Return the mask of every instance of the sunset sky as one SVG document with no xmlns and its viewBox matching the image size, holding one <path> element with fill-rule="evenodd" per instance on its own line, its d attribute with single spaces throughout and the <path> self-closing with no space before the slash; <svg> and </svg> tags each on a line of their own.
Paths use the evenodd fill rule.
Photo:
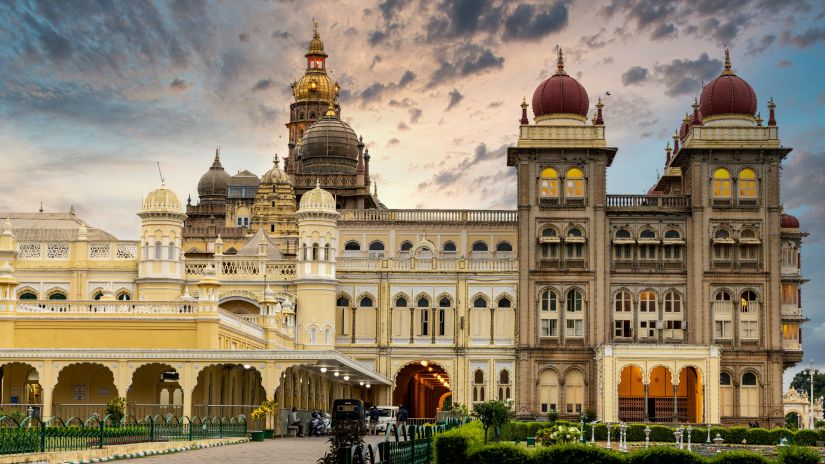
<svg viewBox="0 0 825 464">
<path fill-rule="evenodd" d="M 514 208 L 515 171 L 504 163 L 506 147 L 516 142 L 520 104 L 555 67 L 556 45 L 564 49 L 567 71 L 585 85 L 592 103 L 603 97 L 608 144 L 620 148 L 608 175 L 610 193 L 645 193 L 664 166 L 664 148 L 703 85 L 721 72 L 725 45 L 731 49 L 734 70 L 755 88 L 762 117 L 767 118 L 767 99 L 774 97 L 782 144 L 795 148 L 783 166 L 782 202 L 811 235 L 804 242 L 803 274 L 813 281 L 804 287 L 803 310 L 813 321 L 805 326 L 806 363 L 812 356 L 825 368 L 825 158 L 825 3 L 820 1 L 722 0 L 659 2 L 642 0 L 517 2 L 482 0 L 438 1 L 328 2 L 178 1 L 4 1 L 0 9 L 0 211 L 27 211 L 67 211 L 73 204 L 79 217 L 124 239 L 134 239 L 138 232 L 137 210 L 142 195 L 160 184 L 156 161 L 178 196 L 196 198 L 197 179 L 208 169 L 216 147 L 221 147 L 223 165 L 232 174 L 243 168 L 261 174 L 270 168 L 273 155 L 286 153 L 290 83 L 302 75 L 313 16 L 319 23 L 332 77 L 341 83 L 342 116 L 368 144 L 381 200 L 392 208 Z"/>
</svg>

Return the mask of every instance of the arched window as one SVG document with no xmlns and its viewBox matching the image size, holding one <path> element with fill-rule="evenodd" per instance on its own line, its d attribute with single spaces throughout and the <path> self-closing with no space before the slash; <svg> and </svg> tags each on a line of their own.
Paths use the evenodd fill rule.
<svg viewBox="0 0 825 464">
<path fill-rule="evenodd" d="M 559 377 L 557 372 L 551 369 L 544 369 L 539 376 L 539 390 L 538 394 L 541 412 L 546 413 L 550 412 L 551 410 L 558 411 L 559 391 Z"/>
<path fill-rule="evenodd" d="M 429 299 L 426 297 L 420 297 L 417 302 L 417 306 L 420 308 L 429 308 L 430 306 Z"/>
<path fill-rule="evenodd" d="M 318 254 L 319 250 L 319 244 L 317 243 L 313 243 L 312 246 L 312 259 L 313 261 L 317 261 L 319 258 Z"/>
<path fill-rule="evenodd" d="M 757 197 L 757 180 L 755 171 L 749 168 L 745 168 L 740 171 L 738 181 L 738 197 L 741 199 L 750 200 Z"/>
<path fill-rule="evenodd" d="M 487 307 L 487 303 L 485 299 L 480 296 L 475 299 L 473 303 L 473 307 L 478 308 L 485 308 Z"/>
<path fill-rule="evenodd" d="M 155 244 L 155 253 L 154 257 L 157 261 L 162 259 L 162 243 L 158 240 Z"/>
<path fill-rule="evenodd" d="M 66 300 L 67 298 L 66 294 L 60 291 L 56 291 L 56 292 L 50 294 L 48 297 L 49 300 Z"/>
<path fill-rule="evenodd" d="M 405 252 L 409 252 L 412 248 L 412 243 L 409 241 L 406 240 L 402 242 L 400 247 L 400 251 Z"/>
<path fill-rule="evenodd" d="M 168 260 L 175 260 L 176 258 L 176 253 L 175 246 L 174 242 L 169 242 L 167 248 L 168 246 Z"/>
<path fill-rule="evenodd" d="M 715 262 L 722 263 L 730 263 L 732 257 L 733 241 L 728 230 L 724 229 L 719 229 L 714 232 L 713 249 L 713 258 Z"/>
<path fill-rule="evenodd" d="M 584 401 L 584 375 L 580 370 L 574 369 L 567 372 L 565 376 L 564 391 L 564 396 L 567 414 L 579 414 L 582 412 Z"/>
<path fill-rule="evenodd" d="M 680 234 L 677 230 L 671 229 L 667 231 L 666 232 L 664 236 L 665 239 L 677 240 L 681 238 Z"/>
<path fill-rule="evenodd" d="M 558 336 L 558 295 L 552 289 L 544 289 L 540 295 L 540 337 L 554 337 Z"/>
<path fill-rule="evenodd" d="M 567 234 L 568 238 L 579 238 L 583 237 L 583 233 L 582 233 L 581 229 L 574 227 L 569 230 Z"/>
<path fill-rule="evenodd" d="M 313 345 L 317 344 L 317 328 L 313 327 L 310 330 L 310 344 Z"/>
<path fill-rule="evenodd" d="M 584 172 L 578 167 L 569 168 L 566 174 L 566 197 L 579 198 L 584 197 L 585 189 Z"/>
<path fill-rule="evenodd" d="M 721 290 L 715 294 L 712 308 L 714 323 L 714 338 L 721 340 L 730 339 L 732 336 L 733 312 L 733 303 L 731 293 L 725 290 Z"/>
<path fill-rule="evenodd" d="M 506 369 L 504 369 L 500 372 L 499 377 L 499 384 L 503 384 L 505 385 L 510 384 L 509 377 L 509 371 Z"/>
<path fill-rule="evenodd" d="M 450 299 L 446 297 L 442 297 L 439 301 L 439 307 L 444 308 L 449 308 L 451 305 L 451 301 Z"/>
<path fill-rule="evenodd" d="M 481 369 L 477 369 L 474 373 L 473 378 L 473 402 L 476 403 L 485 402 L 485 385 L 484 373 Z"/>
<path fill-rule="evenodd" d="M 99 291 L 95 293 L 93 297 L 94 300 L 99 300 L 103 297 L 103 293 L 100 291 Z"/>
<path fill-rule="evenodd" d="M 632 308 L 632 299 L 630 293 L 626 291 L 621 291 L 616 294 L 614 301 L 614 311 L 619 312 L 631 312 Z"/>
<path fill-rule="evenodd" d="M 730 239 L 730 233 L 725 229 L 720 229 L 715 232 L 714 237 L 715 239 L 719 240 L 723 240 Z"/>
<path fill-rule="evenodd" d="M 122 292 L 117 295 L 117 300 L 123 301 L 127 301 L 131 300 L 131 297 L 129 293 L 127 292 Z"/>
<path fill-rule="evenodd" d="M 565 335 L 568 337 L 583 337 L 583 294 L 577 289 L 569 289 L 566 295 L 566 314 L 565 318 L 566 322 L 566 328 Z"/>
<path fill-rule="evenodd" d="M 395 303 L 395 307 L 406 307 L 408 306 L 408 302 L 406 298 L 402 296 L 400 296 L 396 299 Z"/>
<path fill-rule="evenodd" d="M 655 237 L 655 232 L 649 229 L 645 229 L 640 232 L 639 238 L 643 240 L 655 240 L 656 236 Z"/>
<path fill-rule="evenodd" d="M 548 167 L 543 169 L 540 176 L 540 197 L 545 198 L 558 198 L 559 194 L 559 182 L 558 171 L 552 167 Z"/>
<path fill-rule="evenodd" d="M 569 260 L 579 260 L 583 259 L 583 251 L 584 239 L 582 230 L 577 227 L 573 227 L 567 232 L 566 243 L 566 258 Z"/>
<path fill-rule="evenodd" d="M 496 246 L 496 251 L 499 252 L 512 252 L 513 250 L 512 246 L 509 242 L 503 241 L 504 242 L 499 242 Z"/>
<path fill-rule="evenodd" d="M 753 229 L 743 229 L 739 235 L 739 252 L 740 264 L 752 264 L 758 260 L 759 254 L 759 242 Z"/>
<path fill-rule="evenodd" d="M 557 233 L 555 229 L 551 227 L 546 227 L 546 228 L 542 230 L 542 237 L 546 237 L 550 238 L 557 237 Z"/>
<path fill-rule="evenodd" d="M 731 301 L 731 294 L 727 291 L 722 291 L 716 292 L 715 299 L 717 301 Z"/>
<path fill-rule="evenodd" d="M 439 303 L 439 308 L 437 312 L 438 319 L 437 322 L 438 325 L 437 330 L 437 335 L 442 336 L 446 335 L 447 310 L 445 309 L 451 307 L 451 301 L 447 296 L 440 298 Z"/>
<path fill-rule="evenodd" d="M 755 292 L 748 290 L 743 292 L 742 291 L 740 302 L 740 312 L 745 313 L 751 312 L 755 310 L 754 305 L 757 301 L 757 296 Z"/>
<path fill-rule="evenodd" d="M 347 241 L 345 244 L 344 250 L 347 251 L 359 251 L 361 250 L 360 243 L 356 241 Z"/>
<path fill-rule="evenodd" d="M 36 300 L 38 299 L 37 295 L 33 292 L 29 291 L 24 291 L 26 292 L 21 293 L 18 299 L 23 300 Z"/>
<path fill-rule="evenodd" d="M 487 252 L 488 250 L 488 246 L 486 242 L 482 241 L 478 241 L 473 243 L 472 247 L 472 251 L 477 252 Z"/>
<path fill-rule="evenodd" d="M 631 233 L 626 229 L 620 229 L 616 232 L 615 237 L 618 239 L 631 239 Z"/>
<path fill-rule="evenodd" d="M 742 380 L 742 385 L 745 386 L 756 386 L 757 384 L 757 379 L 755 374 L 751 372 L 748 372 L 743 375 Z"/>
<path fill-rule="evenodd" d="M 511 302 L 509 298 L 505 297 L 502 297 L 498 302 L 498 307 L 501 308 L 510 308 L 511 306 Z"/>
<path fill-rule="evenodd" d="M 733 391 L 732 380 L 730 374 L 726 372 L 720 372 L 720 415 L 723 417 L 728 417 L 733 415 Z"/>
<path fill-rule="evenodd" d="M 541 237 L 539 240 L 541 247 L 542 254 L 541 258 L 544 260 L 554 261 L 558 259 L 559 255 L 558 251 L 559 247 L 559 240 L 557 232 L 553 227 L 545 227 L 541 232 Z"/>
<path fill-rule="evenodd" d="M 324 247 L 324 260 L 329 261 L 333 260 L 332 259 L 331 250 L 331 246 L 327 243 Z"/>
<path fill-rule="evenodd" d="M 451 241 L 448 241 L 443 244 L 443 251 L 447 253 L 453 253 L 457 251 L 457 249 L 455 243 Z"/>
<path fill-rule="evenodd" d="M 731 379 L 730 375 L 726 372 L 722 372 L 721 374 L 720 372 L 720 385 L 724 386 L 728 386 L 731 385 Z"/>
<path fill-rule="evenodd" d="M 511 392 L 509 384 L 510 384 L 509 372 L 507 369 L 503 369 L 499 374 L 498 401 L 505 401 L 510 399 L 510 394 Z"/>
<path fill-rule="evenodd" d="M 372 307 L 373 305 L 373 301 L 371 297 L 366 296 L 361 299 L 359 306 L 362 307 Z"/>
<path fill-rule="evenodd" d="M 679 231 L 672 229 L 668 229 L 664 235 L 663 248 L 664 260 L 678 261 L 682 259 L 682 246 L 684 243 L 681 239 L 681 235 Z"/>
<path fill-rule="evenodd" d="M 376 241 L 371 242 L 369 245 L 369 250 L 372 251 L 384 251 L 385 249 L 384 243 L 376 240 Z"/>
<path fill-rule="evenodd" d="M 743 417 L 757 417 L 761 416 L 760 411 L 760 401 L 759 392 L 760 388 L 757 376 L 752 372 L 747 372 L 742 375 L 742 380 L 740 388 L 740 415 Z"/>
<path fill-rule="evenodd" d="M 677 313 L 681 312 L 681 295 L 674 291 L 670 291 L 665 294 L 664 299 L 664 312 L 669 313 Z"/>
<path fill-rule="evenodd" d="M 656 296 L 654 292 L 650 291 L 643 291 L 640 295 L 640 303 L 639 312 L 656 312 Z"/>
<path fill-rule="evenodd" d="M 346 335 L 350 333 L 351 319 L 350 301 L 346 296 L 340 295 L 336 301 L 336 317 L 337 333 L 340 335 Z"/>
<path fill-rule="evenodd" d="M 731 183 L 730 172 L 724 168 L 717 168 L 713 174 L 713 199 L 731 199 Z"/>
<path fill-rule="evenodd" d="M 349 301 L 347 297 L 343 296 L 339 296 L 336 301 L 336 306 L 343 307 L 349 307 Z"/>
</svg>

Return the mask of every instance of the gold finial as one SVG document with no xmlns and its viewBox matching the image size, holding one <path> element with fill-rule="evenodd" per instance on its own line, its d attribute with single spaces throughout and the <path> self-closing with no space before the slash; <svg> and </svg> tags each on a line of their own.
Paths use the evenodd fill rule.
<svg viewBox="0 0 825 464">
<path fill-rule="evenodd" d="M 672 150 L 671 147 L 670 143 L 668 140 L 665 150 L 668 155 L 670 154 Z"/>
<path fill-rule="evenodd" d="M 273 159 L 273 162 L 276 168 L 279 166 L 279 157 L 277 153 L 276 153 Z"/>
<path fill-rule="evenodd" d="M 326 114 L 326 116 L 330 117 L 334 117 L 335 116 L 335 112 L 332 98 L 329 102 L 328 108 Z"/>
<path fill-rule="evenodd" d="M 759 112 L 758 114 L 757 112 L 756 120 L 757 126 L 762 126 L 763 120 L 761 117 L 761 112 Z"/>
<path fill-rule="evenodd" d="M 564 68 L 563 53 L 561 47 L 558 47 L 557 68 L 557 73 L 555 74 L 566 74 Z"/>
<path fill-rule="evenodd" d="M 679 138 L 678 130 L 675 130 L 673 135 L 673 139 L 676 140 Z"/>
<path fill-rule="evenodd" d="M 730 57 L 729 47 L 728 49 L 726 46 L 725 51 L 725 70 L 723 71 L 723 75 L 732 75 L 733 73 L 731 68 L 732 68 Z"/>
<path fill-rule="evenodd" d="M 686 112 L 684 117 L 683 122 L 689 122 L 690 120 L 689 114 Z"/>
<path fill-rule="evenodd" d="M 603 108 L 604 106 L 604 104 L 602 102 L 600 97 L 599 96 L 597 102 L 596 107 L 599 108 Z"/>
<path fill-rule="evenodd" d="M 320 179 L 318 178 L 316 178 L 316 189 L 320 189 Z"/>
<path fill-rule="evenodd" d="M 318 21 L 313 17 L 312 19 L 313 25 L 313 37 L 315 38 L 319 38 L 319 30 L 318 32 L 319 25 Z"/>
</svg>

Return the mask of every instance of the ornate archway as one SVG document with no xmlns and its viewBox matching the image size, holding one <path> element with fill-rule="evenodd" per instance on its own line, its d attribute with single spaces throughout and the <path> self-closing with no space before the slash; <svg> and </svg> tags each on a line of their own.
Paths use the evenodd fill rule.
<svg viewBox="0 0 825 464">
<path fill-rule="evenodd" d="M 395 378 L 393 394 L 393 406 L 405 406 L 411 418 L 435 418 L 440 405 L 443 405 L 443 400 L 451 391 L 449 374 L 441 365 L 425 360 L 408 363 L 400 369 Z"/>
<path fill-rule="evenodd" d="M 42 405 L 42 390 L 39 380 L 39 373 L 35 367 L 27 363 L 11 362 L 0 366 L 0 404 L 4 405 L 3 409 L 17 409 L 28 415 L 28 408 L 32 407 L 32 414 L 39 416 Z"/>
</svg>

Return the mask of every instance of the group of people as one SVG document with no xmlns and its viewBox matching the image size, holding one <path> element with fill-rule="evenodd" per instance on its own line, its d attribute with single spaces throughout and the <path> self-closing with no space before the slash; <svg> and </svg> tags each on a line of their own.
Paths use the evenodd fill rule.
<svg viewBox="0 0 825 464">
<path fill-rule="evenodd" d="M 308 434 L 310 436 L 323 436 L 327 431 L 327 424 L 321 412 L 316 410 L 311 413 L 310 419 L 307 424 Z M 304 429 L 303 424 L 298 415 L 297 407 L 292 407 L 289 416 L 289 426 L 297 427 L 296 437 L 304 437 Z"/>
</svg>

